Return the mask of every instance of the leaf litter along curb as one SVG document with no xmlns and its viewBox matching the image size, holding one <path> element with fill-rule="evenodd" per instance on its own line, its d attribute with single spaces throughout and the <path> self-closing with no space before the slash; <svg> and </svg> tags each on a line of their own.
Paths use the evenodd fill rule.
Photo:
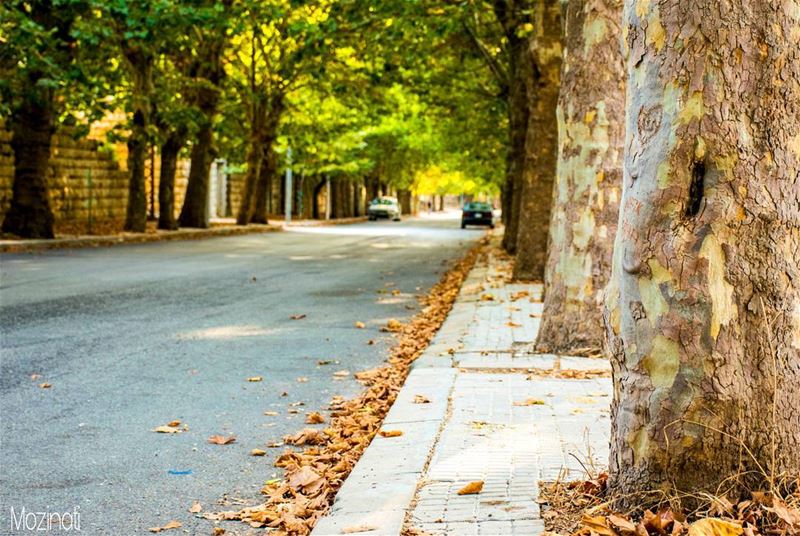
<svg viewBox="0 0 800 536">
<path fill-rule="evenodd" d="M 354 376 L 368 387 L 360 396 L 350 400 L 335 398 L 330 405 L 331 415 L 330 425 L 323 430 L 306 429 L 284 438 L 285 443 L 308 448 L 301 452 L 286 451 L 276 459 L 275 465 L 286 470 L 283 479 L 276 482 L 270 481 L 261 490 L 268 497 L 263 504 L 238 510 L 204 514 L 206 518 L 212 520 L 240 520 L 255 528 L 266 527 L 273 528 L 272 535 L 308 535 L 316 523 L 329 509 L 337 492 L 363 452 L 380 429 L 383 419 L 388 412 L 407 376 L 412 362 L 422 353 L 447 316 L 465 279 L 480 253 L 485 250 L 487 242 L 485 238 L 447 271 L 422 301 L 424 307 L 412 320 L 397 330 L 398 343 L 391 350 L 388 365 L 359 373 Z"/>
<path fill-rule="evenodd" d="M 750 499 L 733 502 L 722 496 L 703 495 L 690 498 L 700 499 L 703 506 L 692 512 L 685 512 L 680 506 L 682 496 L 657 493 L 661 503 L 651 508 L 640 507 L 636 511 L 624 513 L 614 511 L 611 504 L 614 500 L 607 489 L 608 473 L 600 473 L 596 478 L 567 482 L 539 483 L 542 491 L 539 502 L 543 504 L 543 517 L 547 533 L 556 536 L 790 536 L 800 535 L 800 477 L 783 480 L 776 493 L 753 492 Z"/>
</svg>

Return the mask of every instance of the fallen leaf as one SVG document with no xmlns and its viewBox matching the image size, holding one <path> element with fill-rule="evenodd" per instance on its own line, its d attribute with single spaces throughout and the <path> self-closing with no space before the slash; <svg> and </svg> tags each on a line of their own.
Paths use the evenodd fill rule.
<svg viewBox="0 0 800 536">
<path fill-rule="evenodd" d="M 208 442 L 212 444 L 221 445 L 225 445 L 236 442 L 235 436 L 230 436 L 226 437 L 221 435 L 213 435 L 208 438 Z"/>
<path fill-rule="evenodd" d="M 181 422 L 180 420 L 173 420 L 168 423 L 167 426 L 172 427 L 176 427 L 180 426 Z"/>
<path fill-rule="evenodd" d="M 800 525 L 800 511 L 797 509 L 788 507 L 782 502 L 776 499 L 773 508 L 766 508 L 766 510 L 773 512 L 782 520 L 791 526 Z"/>
<path fill-rule="evenodd" d="M 619 516 L 611 514 L 607 518 L 607 523 L 611 525 L 611 527 L 624 534 L 635 534 L 636 530 L 636 526 L 629 520 Z"/>
<path fill-rule="evenodd" d="M 162 433 L 173 434 L 182 432 L 182 430 L 176 426 L 171 426 L 171 424 L 164 426 L 159 426 L 152 430 L 153 432 Z"/>
<path fill-rule="evenodd" d="M 309 381 L 310 380 L 306 377 L 300 377 L 295 380 L 299 383 L 305 383 Z"/>
<path fill-rule="evenodd" d="M 195 501 L 188 511 L 191 513 L 198 513 L 202 511 L 202 507 L 200 503 L 196 501 Z"/>
<path fill-rule="evenodd" d="M 295 320 L 303 319 L 306 318 L 306 314 L 294 314 L 290 316 L 290 319 Z"/>
<path fill-rule="evenodd" d="M 584 514 L 581 520 L 581 524 L 582 528 L 588 528 L 593 535 L 596 534 L 600 536 L 617 536 L 615 531 L 607 526 L 606 520 L 605 516 L 589 516 Z"/>
<path fill-rule="evenodd" d="M 522 324 L 519 324 L 512 321 L 508 321 L 505 325 L 508 327 L 517 328 L 522 327 Z"/>
<path fill-rule="evenodd" d="M 513 293 L 510 297 L 512 301 L 515 301 L 524 297 L 528 297 L 530 292 L 526 291 L 520 291 Z"/>
<path fill-rule="evenodd" d="M 256 376 L 252 377 L 248 377 L 247 380 L 249 382 L 260 382 L 264 379 L 263 378 L 262 376 Z"/>
<path fill-rule="evenodd" d="M 523 401 L 514 402 L 513 405 L 516 406 L 524 406 L 541 405 L 545 405 L 545 401 L 540 399 L 532 398 L 530 398 Z"/>
<path fill-rule="evenodd" d="M 341 370 L 334 373 L 333 372 L 333 376 L 336 378 L 344 378 L 349 376 L 350 372 L 346 370 Z"/>
<path fill-rule="evenodd" d="M 457 491 L 457 495 L 464 495 L 477 494 L 481 492 L 483 487 L 484 483 L 483 481 L 474 481 L 469 483 Z"/>
<path fill-rule="evenodd" d="M 355 525 L 357 526 L 352 526 L 344 528 L 341 532 L 345 534 L 359 533 L 373 531 L 379 527 L 368 525 Z"/>
<path fill-rule="evenodd" d="M 418 404 L 426 404 L 432 402 L 428 398 L 422 395 L 415 395 L 413 402 L 413 403 Z"/>
<path fill-rule="evenodd" d="M 371 339 L 367 341 L 367 345 L 374 345 L 375 343 L 375 341 Z"/>
<path fill-rule="evenodd" d="M 263 450 L 255 448 L 250 451 L 250 455 L 253 456 L 263 456 L 267 454 L 267 452 Z"/>
<path fill-rule="evenodd" d="M 393 289 L 391 292 L 391 294 L 396 296 L 401 294 L 401 291 L 398 289 Z"/>
<path fill-rule="evenodd" d="M 302 446 L 307 444 L 312 445 L 317 445 L 325 443 L 325 435 L 319 430 L 311 428 L 307 428 L 295 434 L 285 436 L 283 441 L 289 444 L 297 446 Z"/>
<path fill-rule="evenodd" d="M 225 534 L 226 532 L 226 530 L 224 528 L 220 527 L 214 527 L 213 532 L 213 536 L 221 536 Z"/>
<path fill-rule="evenodd" d="M 265 411 L 264 414 L 266 416 L 277 416 L 279 413 L 275 411 Z"/>
<path fill-rule="evenodd" d="M 363 329 L 365 328 L 365 324 L 363 322 L 357 321 L 355 323 L 355 327 L 359 329 Z"/>
<path fill-rule="evenodd" d="M 173 520 L 161 527 L 157 527 L 149 528 L 149 532 L 157 533 L 163 531 L 182 527 L 182 525 L 178 520 Z"/>
<path fill-rule="evenodd" d="M 34 373 L 30 375 L 31 380 L 35 381 L 36 380 L 42 377 L 41 376 L 41 375 L 37 373 Z"/>
<path fill-rule="evenodd" d="M 270 442 L 272 443 L 268 443 L 267 446 L 269 448 L 278 448 L 284 446 L 284 443 L 282 442 Z"/>
<path fill-rule="evenodd" d="M 320 366 L 328 365 L 332 363 L 332 361 L 330 360 L 318 360 L 317 363 Z"/>
<path fill-rule="evenodd" d="M 40 383 L 39 386 L 40 388 L 47 389 L 52 387 L 52 384 L 47 382 L 42 382 L 44 383 Z"/>
<path fill-rule="evenodd" d="M 403 435 L 403 432 L 399 430 L 382 430 L 378 433 L 384 438 L 397 437 Z"/>
<path fill-rule="evenodd" d="M 389 319 L 385 327 L 381 327 L 381 331 L 386 332 L 397 332 L 401 331 L 403 327 L 402 323 L 395 319 Z"/>
<path fill-rule="evenodd" d="M 689 526 L 688 533 L 689 536 L 739 536 L 743 534 L 743 529 L 740 524 L 716 518 L 707 518 L 696 521 Z"/>
<path fill-rule="evenodd" d="M 482 295 L 481 294 L 480 300 L 483 301 L 494 301 L 495 297 L 491 294 L 487 293 Z"/>
<path fill-rule="evenodd" d="M 318 412 L 307 413 L 305 423 L 308 424 L 321 424 L 325 423 L 324 417 Z"/>
</svg>

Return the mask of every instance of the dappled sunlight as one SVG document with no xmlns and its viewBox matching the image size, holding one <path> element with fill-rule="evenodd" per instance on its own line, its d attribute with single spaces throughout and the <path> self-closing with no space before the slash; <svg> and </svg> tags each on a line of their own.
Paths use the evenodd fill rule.
<svg viewBox="0 0 800 536">
<path fill-rule="evenodd" d="M 271 336 L 288 330 L 286 328 L 274 329 L 269 329 L 251 325 L 231 325 L 208 328 L 180 333 L 175 336 L 179 340 L 228 340 L 241 338 Z"/>
</svg>

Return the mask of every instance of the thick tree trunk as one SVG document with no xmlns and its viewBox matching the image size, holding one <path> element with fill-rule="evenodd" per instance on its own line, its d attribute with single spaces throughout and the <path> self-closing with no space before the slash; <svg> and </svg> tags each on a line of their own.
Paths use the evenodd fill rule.
<svg viewBox="0 0 800 536">
<path fill-rule="evenodd" d="M 800 57 L 795 41 L 800 32 L 800 13 L 788 3 L 695 1 L 665 0 L 648 4 L 625 0 L 629 51 L 623 198 L 611 280 L 607 295 L 607 315 L 615 388 L 612 416 L 611 486 L 631 503 L 651 490 L 708 491 L 734 499 L 770 485 L 768 475 L 800 475 L 800 182 Z"/>
<path fill-rule="evenodd" d="M 360 216 L 361 212 L 361 195 L 362 183 L 360 179 L 354 182 L 353 191 L 353 213 L 354 217 Z"/>
<path fill-rule="evenodd" d="M 610 275 L 613 240 L 616 230 L 621 189 L 623 143 L 624 139 L 625 81 L 624 63 L 619 39 L 623 0 L 573 0 L 567 6 L 560 96 L 557 113 L 558 125 L 558 161 L 545 281 L 544 311 L 537 341 L 538 351 L 566 354 L 599 353 L 605 338 L 602 321 L 603 291 Z"/>
<path fill-rule="evenodd" d="M 135 232 L 145 232 L 147 217 L 146 176 L 146 164 L 148 148 L 148 136 L 147 131 L 150 125 L 151 116 L 152 80 L 152 73 L 153 57 L 141 52 L 139 48 L 123 50 L 124 55 L 130 66 L 132 77 L 132 91 L 133 115 L 131 129 L 127 144 L 128 150 L 127 160 L 129 177 L 128 199 L 126 213 L 125 230 Z"/>
<path fill-rule="evenodd" d="M 141 233 L 146 231 L 147 209 L 147 202 L 145 182 L 146 178 L 146 162 L 148 149 L 145 120 L 142 112 L 138 111 L 134 113 L 132 129 L 127 142 L 128 154 L 127 160 L 129 179 L 128 197 L 124 230 Z"/>
<path fill-rule="evenodd" d="M 180 227 L 208 228 L 209 224 L 209 209 L 208 205 L 209 195 L 209 180 L 210 166 L 214 157 L 212 128 L 210 123 L 201 127 L 191 151 L 191 163 L 186 194 L 179 218 Z"/>
<path fill-rule="evenodd" d="M 405 215 L 411 215 L 412 210 L 411 205 L 411 192 L 408 190 L 400 190 L 398 193 L 398 199 L 402 214 Z"/>
<path fill-rule="evenodd" d="M 245 177 L 243 190 L 237 216 L 237 225 L 246 225 L 250 222 L 253 215 L 256 187 L 259 183 L 263 159 L 263 145 L 260 140 L 254 136 L 251 136 L 250 146 L 246 157 L 247 163 L 247 171 Z"/>
<path fill-rule="evenodd" d="M 160 163 L 159 186 L 159 210 L 158 229 L 171 230 L 177 229 L 177 222 L 175 216 L 175 203 L 174 188 L 179 154 L 183 146 L 185 138 L 182 134 L 172 131 L 161 146 L 160 155 L 161 159 Z"/>
<path fill-rule="evenodd" d="M 506 173 L 503 191 L 503 220 L 505 227 L 502 246 L 508 253 L 516 252 L 519 224 L 520 208 L 526 152 L 526 142 L 530 111 L 530 106 L 528 89 L 532 75 L 531 66 L 531 55 L 527 40 L 516 37 L 509 42 L 509 53 L 510 54 L 508 100 L 509 142 L 508 152 L 506 158 Z"/>
<path fill-rule="evenodd" d="M 273 138 L 268 138 L 264 143 L 263 149 L 264 153 L 261 164 L 261 168 L 256 186 L 253 202 L 253 208 L 250 223 L 266 224 L 268 221 L 268 209 L 274 205 L 271 201 L 273 180 L 277 172 L 278 163 L 276 154 L 273 147 Z"/>
<path fill-rule="evenodd" d="M 25 238 L 54 238 L 54 218 L 50 205 L 48 183 L 49 168 L 52 138 L 54 131 L 53 102 L 48 90 L 32 90 L 26 106 L 17 111 L 12 118 L 12 134 L 11 145 L 14 155 L 14 173 L 11 202 L 2 225 L 3 232 L 10 233 Z"/>
<path fill-rule="evenodd" d="M 519 197 L 518 226 L 514 278 L 525 280 L 540 280 L 544 277 L 550 216 L 556 171 L 558 130 L 556 117 L 560 80 L 561 48 L 561 3 L 548 0 L 538 0 L 534 2 L 535 28 L 531 41 L 531 54 L 533 58 L 533 72 L 528 90 L 530 110 L 526 140 L 526 156 L 522 177 L 522 188 Z"/>
</svg>

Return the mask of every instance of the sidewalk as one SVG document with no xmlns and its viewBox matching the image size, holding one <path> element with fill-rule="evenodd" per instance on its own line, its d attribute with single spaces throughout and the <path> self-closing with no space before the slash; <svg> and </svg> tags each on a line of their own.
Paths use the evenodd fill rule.
<svg viewBox="0 0 800 536">
<path fill-rule="evenodd" d="M 348 534 L 384 535 L 535 535 L 545 531 L 538 499 L 539 481 L 579 478 L 589 470 L 604 468 L 608 455 L 609 407 L 611 392 L 610 368 L 606 360 L 533 354 L 528 351 L 536 336 L 542 312 L 541 285 L 506 283 L 511 265 L 491 252 L 476 264 L 463 286 L 452 311 L 425 353 L 417 361 L 381 429 L 398 430 L 403 434 L 395 437 L 376 436 L 339 492 L 329 514 L 316 525 L 313 536 Z M 460 495 L 456 492 L 472 481 L 483 481 L 483 490 L 478 494 Z"/>
</svg>

